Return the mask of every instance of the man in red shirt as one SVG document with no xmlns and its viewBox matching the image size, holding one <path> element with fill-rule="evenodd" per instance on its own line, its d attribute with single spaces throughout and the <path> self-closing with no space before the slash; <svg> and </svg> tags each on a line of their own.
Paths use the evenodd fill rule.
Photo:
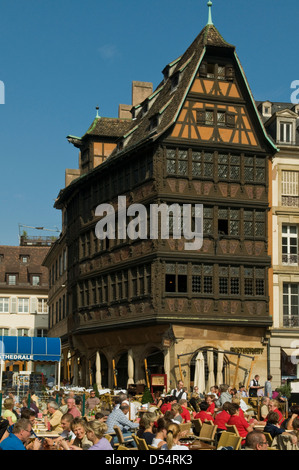
<svg viewBox="0 0 299 470">
<path fill-rule="evenodd" d="M 207 420 L 207 421 L 211 421 L 214 422 L 214 420 L 211 414 L 209 413 L 207 413 L 207 408 L 208 410 L 209 404 L 205 401 L 204 401 L 199 404 L 199 406 L 201 411 L 195 415 L 194 419 L 199 419 L 203 422 Z"/>
<path fill-rule="evenodd" d="M 245 443 L 245 439 L 248 433 L 254 430 L 254 429 L 248 422 L 245 418 L 240 416 L 239 411 L 239 405 L 235 404 L 236 403 L 231 403 L 229 406 L 228 410 L 230 415 L 230 418 L 227 424 L 230 425 L 235 425 L 238 431 L 239 435 L 243 438 L 241 443 L 242 445 Z"/>
</svg>

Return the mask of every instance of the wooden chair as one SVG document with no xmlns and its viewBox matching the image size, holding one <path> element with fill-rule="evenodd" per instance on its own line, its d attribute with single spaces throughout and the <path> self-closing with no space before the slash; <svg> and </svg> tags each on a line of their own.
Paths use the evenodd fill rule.
<svg viewBox="0 0 299 470">
<path fill-rule="evenodd" d="M 137 435 L 133 434 L 132 434 L 132 436 L 137 446 L 137 449 L 140 450 L 149 450 L 149 448 L 145 440 L 146 439 L 139 438 Z"/>
<path fill-rule="evenodd" d="M 235 425 L 230 425 L 226 424 L 227 431 L 238 436 L 239 436 L 239 433 Z"/>
<path fill-rule="evenodd" d="M 104 437 L 105 438 L 106 438 L 110 443 L 112 439 L 112 435 L 108 434 L 105 434 Z"/>
<path fill-rule="evenodd" d="M 203 422 L 199 435 L 197 438 L 197 440 L 201 440 L 205 442 L 213 443 L 216 441 L 216 437 L 217 425 L 214 425 Z"/>
<path fill-rule="evenodd" d="M 271 447 L 273 442 L 273 438 L 270 433 L 267 432 L 263 432 L 263 433 L 265 436 L 267 440 L 269 448 L 270 447 Z"/>
<path fill-rule="evenodd" d="M 235 450 L 240 450 L 241 447 L 242 437 L 235 435 L 229 433 L 229 434 L 226 445 L 228 447 L 232 447 L 234 451 Z"/>
<path fill-rule="evenodd" d="M 234 451 L 235 450 L 240 450 L 242 439 L 241 437 L 226 431 L 223 431 L 221 435 L 217 445 L 217 449 L 221 448 L 222 447 L 232 447 Z"/>
<path fill-rule="evenodd" d="M 225 447 L 229 436 L 230 435 L 232 434 L 227 431 L 223 431 L 220 436 L 217 445 L 217 450 L 220 447 Z"/>
<path fill-rule="evenodd" d="M 191 430 L 191 426 L 192 426 L 191 422 L 187 422 L 189 423 L 183 423 L 179 425 L 180 427 L 180 432 L 187 432 L 187 434 L 189 434 Z"/>
<path fill-rule="evenodd" d="M 130 437 L 124 437 L 122 432 L 119 426 L 116 425 L 112 428 L 114 428 L 118 442 L 114 444 L 114 447 L 119 447 L 117 446 L 122 445 L 126 446 L 126 444 L 131 444 L 133 441 L 133 437 L 129 436 Z"/>
<path fill-rule="evenodd" d="M 199 419 L 195 419 L 191 420 L 191 423 L 193 427 L 193 430 L 195 435 L 199 435 L 200 433 L 200 431 L 202 427 L 202 421 Z"/>
<path fill-rule="evenodd" d="M 117 450 L 124 450 L 128 451 L 135 450 L 139 450 L 136 448 L 129 448 L 123 445 L 119 445 L 117 448 Z"/>
</svg>

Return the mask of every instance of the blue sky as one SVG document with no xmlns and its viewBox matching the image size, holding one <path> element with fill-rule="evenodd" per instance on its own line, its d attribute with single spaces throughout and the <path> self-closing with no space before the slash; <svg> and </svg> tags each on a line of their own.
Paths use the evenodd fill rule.
<svg viewBox="0 0 299 470">
<path fill-rule="evenodd" d="M 131 104 L 131 84 L 133 80 L 152 82 L 155 88 L 161 80 L 164 66 L 182 54 L 205 25 L 208 17 L 207 0 L 17 0 L 0 0 L 0 79 L 5 85 L 5 104 L 0 104 L 0 150 L 1 164 L 0 245 L 18 245 L 19 225 L 43 226 L 49 229 L 62 226 L 60 212 L 53 208 L 54 201 L 64 184 L 65 168 L 78 168 L 78 151 L 65 139 L 68 134 L 82 136 L 95 117 L 97 104 L 101 116 L 117 117 L 118 104 Z M 291 82 L 299 79 L 298 52 L 298 24 L 299 0 L 213 0 L 213 21 L 225 40 L 235 45 L 255 99 L 290 102 Z M 35 231 L 28 229 L 29 234 L 36 235 Z"/>
</svg>

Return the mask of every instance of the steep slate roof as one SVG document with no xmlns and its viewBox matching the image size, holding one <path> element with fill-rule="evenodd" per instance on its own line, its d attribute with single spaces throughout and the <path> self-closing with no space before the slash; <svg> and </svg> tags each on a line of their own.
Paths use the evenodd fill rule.
<svg viewBox="0 0 299 470">
<path fill-rule="evenodd" d="M 10 246 L 2 245 L 0 248 L 1 263 L 0 261 L 0 287 L 3 288 L 3 286 L 8 287 L 5 278 L 6 273 L 14 274 L 18 274 L 18 284 L 15 286 L 8 286 L 13 288 L 22 287 L 32 287 L 32 285 L 29 278 L 30 274 L 42 274 L 41 285 L 32 288 L 36 289 L 48 286 L 48 269 L 42 265 L 43 261 L 49 250 L 49 247 L 21 246 Z M 27 263 L 23 263 L 20 259 L 21 256 L 29 256 L 29 260 Z"/>
<path fill-rule="evenodd" d="M 269 123 L 273 121 L 273 116 L 277 113 L 287 110 L 292 111 L 294 114 L 296 105 L 292 103 L 284 102 L 272 102 L 268 101 L 271 103 L 271 117 L 269 116 L 263 116 L 262 111 L 262 104 L 269 100 L 264 100 L 266 101 L 257 101 L 256 104 L 260 114 L 260 116 L 266 128 L 268 127 Z M 296 141 L 296 145 L 299 145 L 299 116 L 296 112 L 296 131 L 295 135 Z M 274 142 L 274 137 L 270 135 L 270 136 Z"/>
<path fill-rule="evenodd" d="M 167 130 L 174 122 L 186 95 L 186 90 L 188 90 L 203 58 L 206 46 L 234 49 L 236 48 L 224 40 L 214 25 L 207 25 L 200 33 L 182 56 L 178 59 L 167 66 L 163 69 L 171 68 L 171 76 L 160 83 L 152 95 L 143 102 L 148 104 L 149 110 L 143 115 L 141 110 L 137 116 L 133 121 L 130 129 L 125 137 L 127 136 L 127 143 L 125 143 L 124 152 L 128 148 L 136 145 L 149 138 L 156 138 Z M 150 133 L 150 125 L 151 119 L 156 115 L 160 116 L 159 124 L 154 133 Z M 180 80 L 178 85 L 173 91 L 171 78 L 178 72 L 180 72 Z M 140 108 L 142 108 L 142 104 L 135 107 L 136 111 Z M 116 153 L 113 151 L 110 158 Z"/>
<path fill-rule="evenodd" d="M 99 136 L 116 137 L 120 137 L 124 135 L 130 127 L 132 123 L 130 119 L 109 118 L 105 117 L 96 117 L 90 127 L 84 135 L 82 139 L 88 135 L 94 136 L 101 135 Z"/>
<path fill-rule="evenodd" d="M 165 67 L 164 71 L 170 68 L 172 73 L 169 78 L 162 81 L 152 95 L 139 105 L 131 110 L 137 112 L 137 117 L 132 122 L 129 130 L 123 137 L 123 146 L 122 151 L 115 149 L 107 160 L 107 162 L 116 155 L 120 156 L 131 148 L 138 146 L 147 141 L 157 139 L 173 125 L 177 117 L 205 54 L 207 47 L 212 48 L 222 48 L 230 51 L 230 55 L 234 56 L 247 88 L 251 101 L 254 110 L 262 131 L 267 142 L 273 152 L 277 151 L 275 146 L 267 134 L 264 127 L 251 92 L 245 75 L 236 53 L 234 46 L 225 41 L 217 29 L 213 24 L 207 24 L 182 56 Z M 180 80 L 178 86 L 172 91 L 171 78 L 178 72 L 180 72 Z M 151 121 L 155 116 L 159 116 L 159 125 L 151 131 Z M 149 109 L 143 113 L 141 107 L 147 103 Z"/>
</svg>

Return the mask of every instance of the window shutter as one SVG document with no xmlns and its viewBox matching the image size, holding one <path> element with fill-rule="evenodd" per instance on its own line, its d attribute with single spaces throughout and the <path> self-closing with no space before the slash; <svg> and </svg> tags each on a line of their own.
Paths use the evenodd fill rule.
<svg viewBox="0 0 299 470">
<path fill-rule="evenodd" d="M 30 313 L 37 313 L 38 311 L 38 302 L 36 297 L 32 297 L 31 300 L 31 306 Z"/>
<path fill-rule="evenodd" d="M 235 72 L 233 66 L 231 65 L 226 65 L 225 70 L 225 76 L 227 80 L 233 80 L 235 76 Z"/>
<path fill-rule="evenodd" d="M 229 127 L 235 127 L 235 114 L 230 113 L 226 113 L 226 126 Z"/>
<path fill-rule="evenodd" d="M 196 111 L 196 120 L 197 124 L 205 124 L 205 117 L 206 115 L 204 110 L 198 109 Z"/>
<path fill-rule="evenodd" d="M 199 68 L 199 76 L 202 77 L 206 77 L 207 75 L 207 64 L 206 62 L 202 62 Z"/>
<path fill-rule="evenodd" d="M 15 297 L 11 297 L 11 313 L 17 313 L 17 298 Z"/>
</svg>

